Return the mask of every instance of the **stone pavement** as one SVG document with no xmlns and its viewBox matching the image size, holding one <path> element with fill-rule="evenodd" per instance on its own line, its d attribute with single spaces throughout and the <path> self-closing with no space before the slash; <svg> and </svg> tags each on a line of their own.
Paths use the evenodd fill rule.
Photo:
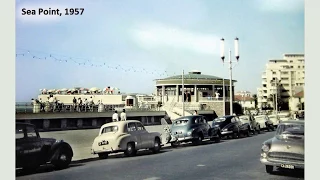
<svg viewBox="0 0 320 180">
<path fill-rule="evenodd" d="M 73 161 L 94 158 L 98 157 L 98 155 L 92 155 L 91 152 L 91 146 L 95 137 L 99 134 L 99 129 L 87 129 L 85 130 L 78 130 L 58 131 L 44 132 L 40 132 L 40 136 L 44 138 L 54 138 L 59 140 L 61 139 L 69 143 L 73 149 L 74 153 Z M 146 130 L 150 132 L 160 132 L 160 133 L 164 134 L 163 129 L 164 126 L 160 125 L 155 125 L 157 126 L 145 126 Z M 165 137 L 163 134 L 162 138 L 162 142 L 164 143 L 165 141 Z M 167 144 L 163 147 L 169 146 L 171 145 Z"/>
</svg>

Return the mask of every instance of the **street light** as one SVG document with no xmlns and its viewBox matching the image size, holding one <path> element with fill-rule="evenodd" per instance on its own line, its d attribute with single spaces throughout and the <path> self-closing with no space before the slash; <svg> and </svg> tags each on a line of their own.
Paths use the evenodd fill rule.
<svg viewBox="0 0 320 180">
<path fill-rule="evenodd" d="M 275 110 L 277 115 L 278 111 L 278 89 L 279 83 L 282 81 L 277 78 L 279 77 L 276 77 L 272 79 L 271 82 L 272 83 L 276 84 L 275 85 L 275 92 L 276 90 L 275 95 L 275 101 L 274 99 L 275 103 Z M 271 70 L 272 73 L 276 71 Z M 280 70 L 277 71 L 281 72 Z"/>
<path fill-rule="evenodd" d="M 233 99 L 232 80 L 232 71 L 233 67 L 232 64 L 233 62 L 237 63 L 239 60 L 239 43 L 238 45 L 239 38 L 236 37 L 234 41 L 235 51 L 235 55 L 236 61 L 232 61 L 231 58 L 231 50 L 229 47 L 229 55 L 228 59 L 230 74 L 230 115 L 234 114 L 233 113 Z M 225 57 L 224 52 L 224 38 L 222 38 L 221 41 L 221 57 L 223 64 L 225 63 L 224 61 Z"/>
</svg>

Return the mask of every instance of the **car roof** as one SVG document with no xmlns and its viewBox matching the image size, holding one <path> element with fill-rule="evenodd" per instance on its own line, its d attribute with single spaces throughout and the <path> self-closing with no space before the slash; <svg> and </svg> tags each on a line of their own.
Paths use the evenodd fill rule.
<svg viewBox="0 0 320 180">
<path fill-rule="evenodd" d="M 304 125 L 305 124 L 304 121 L 294 120 L 287 120 L 289 121 L 284 121 L 280 122 L 279 126 L 281 124 L 299 124 Z"/>
<path fill-rule="evenodd" d="M 20 125 L 29 126 L 36 126 L 30 123 L 28 123 L 16 122 L 16 125 Z"/>
<path fill-rule="evenodd" d="M 128 123 L 133 122 L 137 122 L 141 123 L 141 121 L 137 120 L 127 120 L 125 121 L 119 121 L 107 123 L 103 125 L 102 126 L 101 128 L 109 126 L 117 125 L 118 126 L 122 126 L 127 124 Z"/>
</svg>

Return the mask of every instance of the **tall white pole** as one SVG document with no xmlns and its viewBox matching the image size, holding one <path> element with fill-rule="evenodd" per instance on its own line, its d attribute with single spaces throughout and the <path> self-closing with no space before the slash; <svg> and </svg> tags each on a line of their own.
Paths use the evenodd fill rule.
<svg viewBox="0 0 320 180">
<path fill-rule="evenodd" d="M 231 49 L 229 49 L 229 62 L 230 78 L 230 115 L 234 114 L 233 113 L 233 98 L 232 93 L 233 95 L 232 86 L 232 68 L 231 53 Z"/>
<path fill-rule="evenodd" d="M 184 101 L 185 101 L 184 94 L 184 69 L 182 72 L 182 109 L 183 113 L 182 111 L 182 116 L 185 116 L 185 112 Z"/>
<path fill-rule="evenodd" d="M 225 116 L 226 115 L 225 112 L 225 82 L 223 77 L 223 89 L 222 87 L 223 91 L 223 115 Z"/>
<path fill-rule="evenodd" d="M 276 91 L 275 100 L 276 111 L 276 115 L 277 115 L 278 109 L 278 102 L 277 104 L 278 96 L 278 80 L 276 77 L 276 85 L 275 83 L 276 87 Z"/>
</svg>

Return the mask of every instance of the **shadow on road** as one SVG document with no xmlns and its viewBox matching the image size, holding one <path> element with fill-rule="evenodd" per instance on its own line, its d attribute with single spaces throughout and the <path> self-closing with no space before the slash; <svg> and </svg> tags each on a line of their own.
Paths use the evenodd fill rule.
<svg viewBox="0 0 320 180">
<path fill-rule="evenodd" d="M 278 168 L 277 170 L 273 171 L 272 175 L 277 176 L 283 176 L 295 178 L 304 178 L 304 172 L 303 168 L 301 171 L 300 169 L 292 170 Z"/>
<path fill-rule="evenodd" d="M 161 154 L 169 151 L 171 151 L 173 150 L 169 150 L 167 147 L 163 147 L 165 148 L 162 148 L 160 152 L 156 154 L 155 154 L 148 150 L 141 150 L 137 152 L 136 156 L 131 157 L 127 157 L 123 154 L 125 153 L 110 154 L 108 158 L 107 159 L 125 158 L 132 158 L 141 156 L 145 156 Z M 90 158 L 79 160 L 73 161 L 70 163 L 74 165 L 81 164 L 94 161 L 100 160 L 99 156 L 94 158 Z"/>
<path fill-rule="evenodd" d="M 16 172 L 16 177 L 29 175 L 34 174 L 38 174 L 51 172 L 58 171 L 62 171 L 65 169 L 59 170 L 57 170 L 54 166 L 50 164 L 46 164 L 41 166 L 36 170 L 32 172 L 27 172 L 22 169 L 17 169 Z M 79 164 L 81 163 L 77 164 L 70 164 L 70 165 L 67 169 L 80 166 L 83 166 L 83 164 Z"/>
</svg>

